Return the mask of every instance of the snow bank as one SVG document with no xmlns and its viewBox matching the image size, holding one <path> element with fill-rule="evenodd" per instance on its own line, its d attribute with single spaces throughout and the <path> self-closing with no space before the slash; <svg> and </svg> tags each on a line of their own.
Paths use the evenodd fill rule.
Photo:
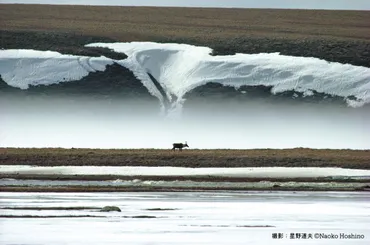
<svg viewBox="0 0 370 245">
<path fill-rule="evenodd" d="M 10 86 L 26 89 L 31 85 L 45 85 L 78 80 L 86 76 L 91 72 L 104 71 L 107 65 L 115 62 L 131 70 L 152 95 L 156 96 L 161 102 L 167 101 L 172 102 L 172 108 L 181 108 L 184 94 L 197 87 L 212 82 L 219 83 L 225 86 L 231 86 L 237 89 L 241 86 L 272 86 L 271 93 L 278 93 L 293 90 L 301 93 L 305 96 L 311 96 L 316 92 L 345 97 L 349 106 L 358 107 L 370 102 L 370 68 L 324 61 L 316 58 L 287 56 L 277 53 L 239 54 L 224 56 L 211 56 L 212 49 L 184 44 L 165 44 L 150 42 L 132 42 L 130 43 L 93 43 L 85 46 L 90 47 L 103 47 L 127 54 L 128 58 L 123 60 L 114 60 L 104 57 L 93 57 L 66 55 L 51 51 L 21 50 L 0 50 L 0 74 L 3 80 Z M 165 93 L 166 99 L 149 77 L 149 72 L 159 83 Z"/>
<path fill-rule="evenodd" d="M 19 49 L 21 50 L 0 50 L 0 73 L 1 77 L 8 85 L 26 90 L 31 85 L 48 85 L 63 82 L 79 80 L 86 76 L 91 72 L 104 71 L 109 64 L 113 64 L 113 60 L 103 57 L 92 57 L 68 55 L 64 55 L 57 52 L 47 51 L 25 50 Z"/>
<path fill-rule="evenodd" d="M 322 93 L 344 97 L 354 96 L 358 99 L 347 98 L 348 105 L 356 107 L 370 102 L 370 68 L 337 63 L 332 63 L 315 58 L 285 56 L 278 53 L 240 54 L 225 56 L 211 56 L 212 49 L 205 47 L 200 47 L 183 44 L 165 44 L 150 42 L 132 42 L 130 43 L 93 43 L 85 46 L 92 47 L 100 47 L 109 48 L 117 52 L 125 53 L 129 57 L 121 64 L 133 71 L 136 76 L 151 90 L 153 94 L 158 94 L 150 83 L 147 72 L 151 73 L 158 81 L 166 91 L 171 102 L 171 95 L 175 95 L 180 103 L 184 94 L 197 87 L 210 82 L 214 82 L 237 88 L 243 85 L 252 86 L 262 85 L 267 86 L 272 86 L 272 93 L 277 93 L 292 90 L 309 95 L 314 91 Z"/>
</svg>

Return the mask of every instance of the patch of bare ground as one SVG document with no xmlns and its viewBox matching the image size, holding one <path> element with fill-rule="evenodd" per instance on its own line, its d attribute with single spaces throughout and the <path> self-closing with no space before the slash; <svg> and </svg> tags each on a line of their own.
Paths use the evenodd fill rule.
<svg viewBox="0 0 370 245">
<path fill-rule="evenodd" d="M 163 149 L 75 149 L 53 148 L 0 148 L 0 165 L 13 165 L 68 166 L 164 166 L 187 167 L 337 167 L 359 169 L 370 169 L 370 150 L 341 150 L 300 148 L 290 149 L 263 149 L 235 150 L 219 149 L 213 150 L 205 149 L 185 150 L 181 152 Z"/>
<path fill-rule="evenodd" d="M 292 10 L 260 9 L 233 9 L 187 8 L 126 7 L 90 6 L 23 5 L 7 4 L 1 4 L 0 8 L 1 28 L 2 32 L 1 48 L 26 48 L 30 47 L 43 50 L 52 47 L 58 50 L 66 50 L 73 53 L 96 52 L 83 50 L 82 44 L 97 41 L 118 41 L 122 42 L 135 41 L 176 42 L 207 46 L 214 49 L 214 54 L 277 52 L 287 55 L 311 57 L 318 57 L 326 60 L 370 67 L 370 11 Z"/>
</svg>

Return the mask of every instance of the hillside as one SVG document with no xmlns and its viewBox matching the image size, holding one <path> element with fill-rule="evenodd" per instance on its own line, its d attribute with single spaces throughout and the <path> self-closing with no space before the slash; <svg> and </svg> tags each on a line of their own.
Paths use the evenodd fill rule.
<svg viewBox="0 0 370 245">
<path fill-rule="evenodd" d="M 86 43 L 99 41 L 108 42 L 147 41 L 184 43 L 207 46 L 214 49 L 214 54 L 232 54 L 236 52 L 245 53 L 280 52 L 286 55 L 316 57 L 332 61 L 370 67 L 370 11 L 291 10 L 253 9 L 178 8 L 130 7 L 32 5 L 14 5 L 1 4 L 0 9 L 0 16 L 1 48 L 30 48 L 42 50 L 53 50 L 65 53 L 84 54 L 99 54 L 83 47 Z"/>
</svg>

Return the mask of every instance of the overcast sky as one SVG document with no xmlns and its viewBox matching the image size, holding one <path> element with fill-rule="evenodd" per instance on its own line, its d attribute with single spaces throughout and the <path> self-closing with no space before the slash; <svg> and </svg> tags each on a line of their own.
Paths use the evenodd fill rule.
<svg viewBox="0 0 370 245">
<path fill-rule="evenodd" d="M 288 8 L 311 9 L 343 9 L 366 10 L 370 10 L 370 0 L 104 0 L 81 0 L 77 1 L 67 0 L 0 0 L 0 3 L 29 3 L 52 4 L 69 4 L 92 5 L 109 5 L 132 6 L 177 6 L 200 7 L 216 7 L 239 8 Z"/>
</svg>

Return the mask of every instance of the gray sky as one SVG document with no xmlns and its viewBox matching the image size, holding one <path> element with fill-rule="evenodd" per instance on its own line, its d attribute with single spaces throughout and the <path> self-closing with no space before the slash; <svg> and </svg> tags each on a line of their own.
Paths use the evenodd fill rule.
<svg viewBox="0 0 370 245">
<path fill-rule="evenodd" d="M 176 6 L 199 7 L 212 7 L 235 8 L 288 8 L 311 9 L 342 9 L 365 10 L 370 10 L 370 0 L 257 0 L 259 1 L 253 0 L 104 0 L 82 0 L 78 1 L 66 0 L 0 0 L 0 3 L 29 3 L 52 4 L 74 4 L 85 5 L 106 5 L 129 6 Z"/>
</svg>

